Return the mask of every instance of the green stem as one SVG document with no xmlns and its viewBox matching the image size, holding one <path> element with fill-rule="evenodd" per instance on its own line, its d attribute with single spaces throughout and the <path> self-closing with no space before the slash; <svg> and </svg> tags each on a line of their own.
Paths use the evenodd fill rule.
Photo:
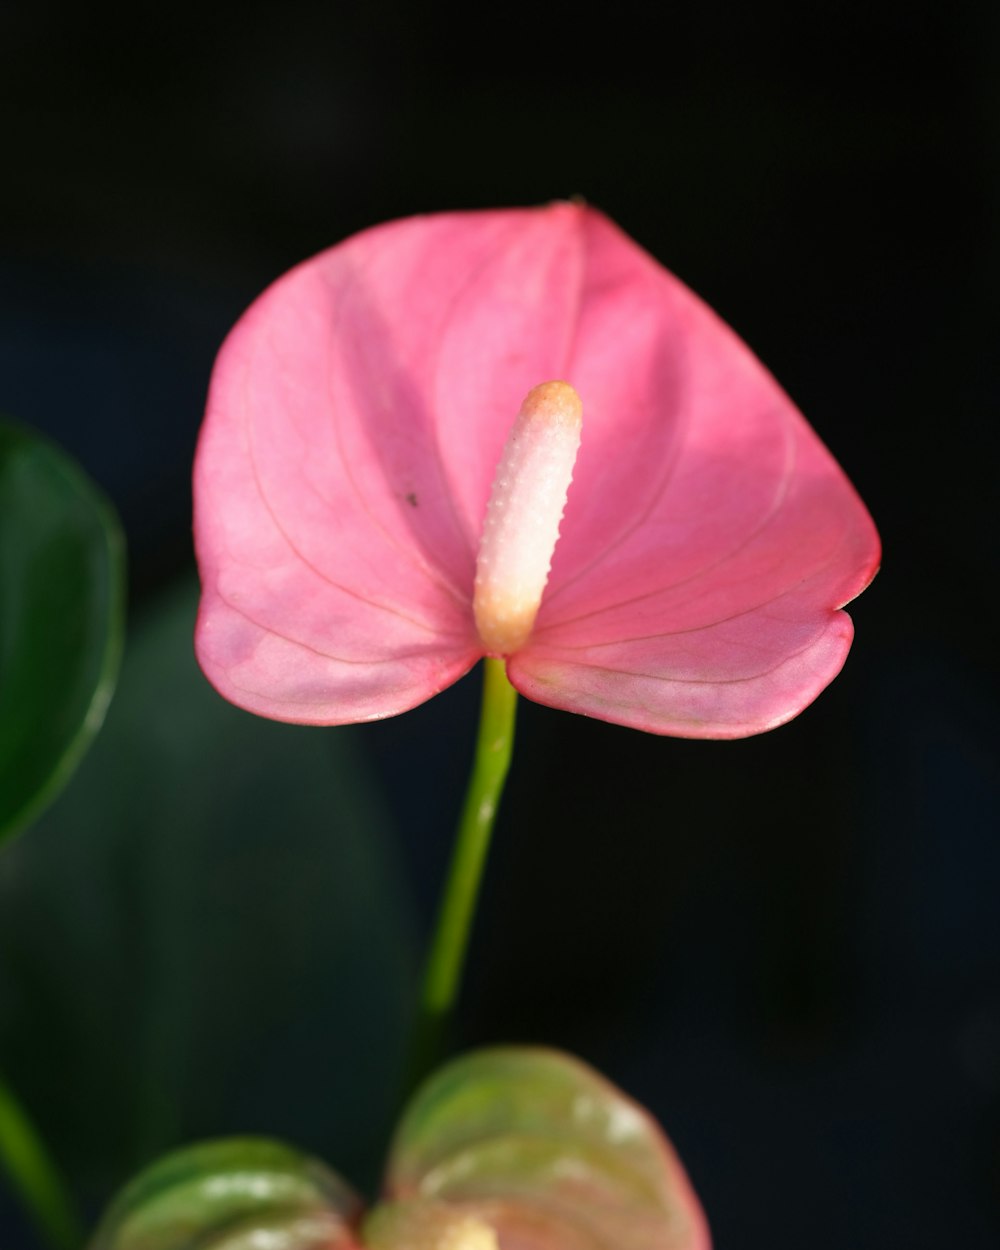
<svg viewBox="0 0 1000 1250">
<path fill-rule="evenodd" d="M 16 1098 L 0 1078 L 0 1163 L 6 1172 L 12 1189 L 19 1197 L 29 1217 L 45 1244 L 55 1250 L 77 1250 L 83 1241 L 82 1225 L 74 1204 L 44 1146 L 41 1138 Z"/>
<path fill-rule="evenodd" d="M 411 1088 L 426 1074 L 439 1057 L 444 1037 L 458 996 L 471 927 L 494 822 L 512 754 L 517 694 L 507 679 L 503 660 L 489 658 L 485 660 L 482 708 L 474 762 L 455 839 L 452 858 L 437 917 L 425 971 L 411 1055 Z"/>
</svg>

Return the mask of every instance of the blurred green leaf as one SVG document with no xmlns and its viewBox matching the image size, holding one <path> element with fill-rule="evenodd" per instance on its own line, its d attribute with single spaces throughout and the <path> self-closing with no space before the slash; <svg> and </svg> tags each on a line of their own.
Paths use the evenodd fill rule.
<svg viewBox="0 0 1000 1250">
<path fill-rule="evenodd" d="M 0 1042 L 9 1074 L 77 1187 L 101 1202 L 143 1163 L 181 1142 L 236 1133 L 264 1134 L 297 1142 L 360 1181 L 375 1175 L 393 1110 L 414 981 L 414 932 L 396 844 L 366 769 L 358 740 L 378 727 L 323 730 L 267 722 L 229 706 L 209 687 L 193 660 L 192 637 L 197 588 L 185 585 L 135 622 L 108 721 L 72 785 L 32 832 L 0 858 Z"/>
<path fill-rule="evenodd" d="M 80 468 L 53 444 L 25 429 L 0 422 L 0 841 L 24 827 L 53 799 L 71 775 L 103 721 L 118 672 L 122 643 L 124 603 L 124 543 L 114 510 Z"/>
<path fill-rule="evenodd" d="M 208 1142 L 180 1150 L 160 1160 L 131 1182 L 113 1203 L 90 1244 L 90 1250 L 252 1250 L 256 1247 L 278 1247 L 282 1250 L 348 1250 L 355 1245 L 349 1226 L 356 1220 L 361 1206 L 350 1188 L 320 1162 L 276 1141 L 245 1138 Z"/>
<path fill-rule="evenodd" d="M 386 1179 L 387 1204 L 376 1210 L 366 1224 L 366 1242 L 376 1250 L 435 1246 L 447 1221 L 478 1219 L 498 1233 L 501 1243 L 565 1250 L 709 1250 L 708 1227 L 681 1163 L 657 1124 L 646 1111 L 579 1059 L 547 1049 L 508 1047 L 474 1052 L 443 1067 L 422 1086 L 407 1108 L 393 1146 Z"/>
</svg>

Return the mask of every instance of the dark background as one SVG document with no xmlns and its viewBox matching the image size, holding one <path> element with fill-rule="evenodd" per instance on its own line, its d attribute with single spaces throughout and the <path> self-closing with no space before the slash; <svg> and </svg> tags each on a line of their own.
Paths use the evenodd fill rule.
<svg viewBox="0 0 1000 1250">
<path fill-rule="evenodd" d="M 259 290 L 293 263 L 374 222 L 423 210 L 529 204 L 578 193 L 604 210 L 723 314 L 780 379 L 857 484 L 884 536 L 884 571 L 853 609 L 858 638 L 842 677 L 794 724 L 742 744 L 657 739 L 522 703 L 516 763 L 502 813 L 461 1019 L 461 1042 L 544 1041 L 582 1054 L 653 1109 L 675 1141 L 705 1204 L 719 1250 L 1000 1245 L 1000 843 L 997 836 L 996 339 L 1000 23 L 995 5 L 668 5 L 643 18 L 619 2 L 586 20 L 576 8 L 305 4 L 70 5 L 0 5 L 0 411 L 47 431 L 75 453 L 119 505 L 130 540 L 134 654 L 103 739 L 49 819 L 7 852 L 0 873 L 0 1056 L 93 1214 L 128 1171 L 163 1148 L 202 1133 L 273 1131 L 320 1152 L 366 1187 L 377 1174 L 420 933 L 428 924 L 472 743 L 476 678 L 397 721 L 350 730 L 307 731 L 260 727 L 204 690 L 190 667 L 190 464 L 212 357 L 227 329 Z M 31 1246 L 11 1199 L 0 1198 L 4 1250 Z M 208 722 L 202 756 L 183 754 Z"/>
</svg>

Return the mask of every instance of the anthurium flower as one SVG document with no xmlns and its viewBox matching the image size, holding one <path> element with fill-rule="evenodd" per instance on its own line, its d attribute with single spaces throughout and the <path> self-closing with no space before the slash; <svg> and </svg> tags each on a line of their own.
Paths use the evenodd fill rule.
<svg viewBox="0 0 1000 1250">
<path fill-rule="evenodd" d="M 195 470 L 195 535 L 204 592 L 195 641 L 202 668 L 223 696 L 258 714 L 301 723 L 332 724 L 381 718 L 413 707 L 451 684 L 484 655 L 503 656 L 512 685 L 538 702 L 658 733 L 730 739 L 770 729 L 802 711 L 841 669 L 852 639 L 852 622 L 840 608 L 867 585 L 879 562 L 878 538 L 869 515 L 838 465 L 768 372 L 708 307 L 596 210 L 573 202 L 536 209 L 429 215 L 369 229 L 294 269 L 258 298 L 226 340 L 215 369 Z"/>
<path fill-rule="evenodd" d="M 127 1186 L 109 1209 L 90 1244 L 90 1250 L 244 1250 L 270 1246 L 292 1250 L 709 1250 L 710 1238 L 704 1216 L 674 1150 L 650 1115 L 588 1066 L 570 1056 L 552 1050 L 508 1047 L 471 1053 L 442 1068 L 417 1093 L 403 1116 L 390 1156 L 383 1199 L 367 1217 L 351 1188 L 322 1163 L 282 1144 L 260 1139 L 232 1139 L 189 1147 L 159 1161 Z"/>
<path fill-rule="evenodd" d="M 414 1096 L 403 1117 L 390 1154 L 383 1202 L 364 1223 L 365 1243 L 374 1250 L 436 1250 L 448 1244 L 440 1235 L 455 1228 L 454 1250 L 682 1250 L 710 1250 L 706 1219 L 675 1151 L 649 1114 L 593 1069 L 570 1055 L 544 1048 L 498 1047 L 462 1056 L 435 1073 Z"/>
</svg>

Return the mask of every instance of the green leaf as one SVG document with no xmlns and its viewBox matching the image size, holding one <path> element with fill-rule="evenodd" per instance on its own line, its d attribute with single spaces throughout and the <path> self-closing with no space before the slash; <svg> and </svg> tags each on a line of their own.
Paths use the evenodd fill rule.
<svg viewBox="0 0 1000 1250">
<path fill-rule="evenodd" d="M 425 1238 L 424 1231 L 451 1210 L 467 1223 L 454 1235 L 471 1249 L 483 1245 L 482 1227 L 496 1231 L 501 1243 L 559 1250 L 705 1250 L 710 1244 L 704 1216 L 674 1150 L 648 1113 L 587 1065 L 568 1055 L 545 1049 L 508 1047 L 475 1052 L 444 1067 L 417 1092 L 401 1122 L 389 1163 L 386 1188 L 389 1203 L 375 1212 L 366 1225 L 366 1241 L 376 1250 L 430 1250 L 438 1233 Z M 466 1221 L 480 1220 L 479 1230 Z"/>
<path fill-rule="evenodd" d="M 359 1214 L 360 1204 L 348 1186 L 318 1161 L 280 1143 L 264 1139 L 243 1138 L 208 1142 L 180 1150 L 158 1161 L 129 1184 L 112 1205 L 91 1242 L 89 1250 L 254 1250 L 258 1247 L 279 1247 L 283 1250 L 347 1250 L 355 1244 L 350 1229 Z"/>
<path fill-rule="evenodd" d="M 117 677 L 123 637 L 124 595 L 124 542 L 112 507 L 78 466 L 54 445 L 25 429 L 0 423 L 0 842 L 32 821 L 67 782 L 103 721 Z"/>
<path fill-rule="evenodd" d="M 189 583 L 166 596 L 133 623 L 117 692 L 105 726 L 72 785 L 32 831 L 0 857 L 0 1046 L 7 1072 L 78 1191 L 97 1205 L 150 1158 L 187 1141 L 238 1133 L 262 1134 L 300 1143 L 363 1184 L 378 1175 L 398 1088 L 415 981 L 413 913 L 397 844 L 367 769 L 361 744 L 378 726 L 322 730 L 265 721 L 234 708 L 215 694 L 197 667 L 191 645 L 198 590 Z"/>
</svg>

